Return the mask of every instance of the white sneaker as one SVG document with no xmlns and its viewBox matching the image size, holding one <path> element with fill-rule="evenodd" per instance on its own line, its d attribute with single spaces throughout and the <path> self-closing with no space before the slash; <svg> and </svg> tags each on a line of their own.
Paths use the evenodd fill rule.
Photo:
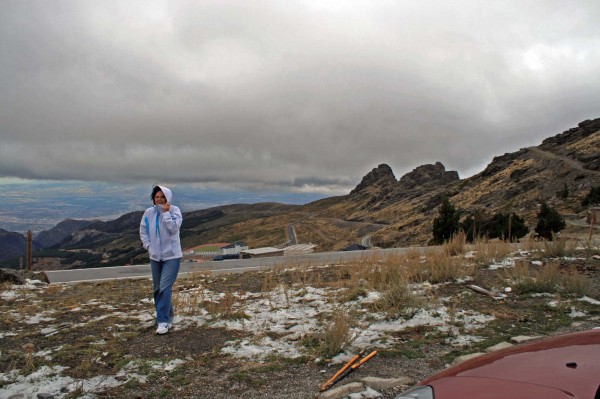
<svg viewBox="0 0 600 399">
<path fill-rule="evenodd" d="M 167 323 L 159 323 L 156 332 L 156 334 L 162 335 L 167 333 L 169 329 L 169 324 Z"/>
</svg>

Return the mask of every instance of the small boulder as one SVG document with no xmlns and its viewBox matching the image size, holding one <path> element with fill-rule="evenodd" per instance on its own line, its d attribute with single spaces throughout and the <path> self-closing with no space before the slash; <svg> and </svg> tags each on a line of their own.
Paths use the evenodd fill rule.
<svg viewBox="0 0 600 399">
<path fill-rule="evenodd" d="M 483 353 L 479 352 L 475 352 L 477 353 L 473 353 L 460 356 L 454 359 L 453 365 L 454 364 L 458 364 L 468 360 L 472 359 L 481 355 L 483 355 Z"/>
<path fill-rule="evenodd" d="M 501 342 L 497 344 L 487 348 L 486 350 L 487 352 L 491 352 L 506 348 L 511 347 L 514 345 L 508 342 Z"/>
<path fill-rule="evenodd" d="M 414 385 L 414 380 L 405 376 L 401 377 L 388 379 L 375 377 L 366 377 L 362 379 L 365 384 L 375 390 L 379 391 L 388 389 L 399 386 L 408 385 Z"/>
<path fill-rule="evenodd" d="M 518 344 L 535 339 L 542 338 L 539 336 L 515 336 L 517 337 L 512 337 L 510 341 L 516 344 Z"/>
</svg>

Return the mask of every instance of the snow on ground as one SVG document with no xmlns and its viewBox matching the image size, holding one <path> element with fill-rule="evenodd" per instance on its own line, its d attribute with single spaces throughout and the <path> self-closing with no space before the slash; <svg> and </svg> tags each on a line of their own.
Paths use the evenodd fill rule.
<svg viewBox="0 0 600 399">
<path fill-rule="evenodd" d="M 450 298 L 439 298 L 437 303 L 429 303 L 426 308 L 416 310 L 410 315 L 392 318 L 388 315 L 374 311 L 367 306 L 381 298 L 381 292 L 372 291 L 356 300 L 340 303 L 337 299 L 346 289 L 304 287 L 294 288 L 280 286 L 268 292 L 233 292 L 230 311 L 235 312 L 236 317 L 226 317 L 191 304 L 205 301 L 217 303 L 225 298 L 225 293 L 213 292 L 201 286 L 179 292 L 177 300 L 182 309 L 188 305 L 194 308 L 179 312 L 174 321 L 174 331 L 183 330 L 192 326 L 202 326 L 249 332 L 251 337 L 226 342 L 220 350 L 223 354 L 260 361 L 275 355 L 294 359 L 307 354 L 301 340 L 308 335 L 323 333 L 335 315 L 344 312 L 353 315 L 353 326 L 350 330 L 350 340 L 345 351 L 334 358 L 333 363 L 345 363 L 354 354 L 366 348 L 385 348 L 395 344 L 399 331 L 420 326 L 429 326 L 448 334 L 447 343 L 456 346 L 466 346 L 481 340 L 475 333 L 495 317 L 466 309 L 450 308 L 445 305 Z M 70 391 L 83 388 L 84 392 L 94 392 L 125 383 L 133 379 L 144 383 L 146 376 L 140 373 L 141 365 L 131 361 L 114 376 L 99 376 L 86 380 L 76 380 L 61 375 L 62 367 L 42 367 L 33 373 L 23 377 L 17 369 L 0 376 L 3 386 L 0 390 L 0 398 L 20 393 L 43 392 L 54 394 L 57 399 L 65 396 L 59 390 L 67 385 Z M 68 327 L 85 329 L 87 324 L 111 317 L 127 320 L 136 320 L 149 325 L 154 324 L 153 301 L 150 296 L 135 304 L 138 308 L 126 312 L 119 311 L 117 305 L 94 299 L 71 308 L 70 312 L 78 312 L 91 307 L 105 311 L 100 316 L 83 318 Z M 4 316 L 23 322 L 45 335 L 56 334 L 65 326 L 56 320 L 54 312 L 48 310 L 26 316 L 11 312 Z M 27 286 L 14 287 L 0 294 L 2 300 L 18 302 L 35 298 L 44 288 L 30 282 Z M 410 285 L 410 291 L 416 294 L 432 292 L 437 286 L 426 283 Z M 151 367 L 171 371 L 186 361 L 177 359 L 168 363 L 153 363 Z M 516 258 L 510 257 L 489 265 L 490 269 L 514 266 Z M 50 360 L 60 347 L 37 352 L 33 355 Z M 587 315 L 572 305 L 570 315 L 573 319 Z M 533 294 L 550 297 L 549 306 L 558 306 L 560 300 L 551 294 Z M 589 297 L 583 297 L 578 300 L 600 306 L 600 301 Z M 17 335 L 21 330 L 0 334 L 0 344 L 5 337 Z M 377 397 L 377 391 L 369 392 L 357 397 Z"/>
<path fill-rule="evenodd" d="M 489 267 L 490 270 L 496 270 L 501 268 L 514 267 L 515 265 L 515 259 L 513 258 L 506 258 L 498 262 L 492 263 Z"/>
<path fill-rule="evenodd" d="M 583 297 L 578 300 L 580 301 L 587 302 L 596 305 L 600 305 L 600 301 L 596 300 L 586 296 Z"/>
</svg>

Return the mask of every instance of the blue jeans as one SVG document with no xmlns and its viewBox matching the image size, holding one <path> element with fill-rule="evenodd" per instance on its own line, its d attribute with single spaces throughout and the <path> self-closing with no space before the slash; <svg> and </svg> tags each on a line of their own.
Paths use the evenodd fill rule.
<svg viewBox="0 0 600 399">
<path fill-rule="evenodd" d="M 181 258 L 162 261 L 150 260 L 152 275 L 154 295 L 154 300 L 156 312 L 157 323 L 171 323 L 174 315 L 172 303 L 172 288 L 179 272 Z"/>
</svg>

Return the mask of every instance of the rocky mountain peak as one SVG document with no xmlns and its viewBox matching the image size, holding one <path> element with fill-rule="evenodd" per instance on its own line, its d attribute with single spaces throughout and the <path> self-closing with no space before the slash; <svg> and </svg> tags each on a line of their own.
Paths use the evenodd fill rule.
<svg viewBox="0 0 600 399">
<path fill-rule="evenodd" d="M 540 148 L 547 150 L 555 149 L 557 147 L 580 140 L 593 134 L 600 131 L 600 117 L 593 120 L 586 120 L 579 123 L 578 126 L 567 130 L 560 134 L 545 139 L 540 146 Z"/>
<path fill-rule="evenodd" d="M 459 174 L 455 171 L 446 171 L 445 166 L 439 161 L 434 164 L 426 164 L 418 167 L 401 177 L 399 181 L 400 185 L 403 189 L 412 189 L 421 186 L 429 186 L 433 184 L 438 185 L 444 185 L 459 180 Z"/>
<path fill-rule="evenodd" d="M 369 187 L 376 186 L 385 186 L 394 184 L 398 183 L 390 166 L 386 164 L 380 164 L 379 166 L 371 170 L 368 174 L 364 176 L 362 180 L 350 194 L 354 194 L 360 192 Z"/>
</svg>

